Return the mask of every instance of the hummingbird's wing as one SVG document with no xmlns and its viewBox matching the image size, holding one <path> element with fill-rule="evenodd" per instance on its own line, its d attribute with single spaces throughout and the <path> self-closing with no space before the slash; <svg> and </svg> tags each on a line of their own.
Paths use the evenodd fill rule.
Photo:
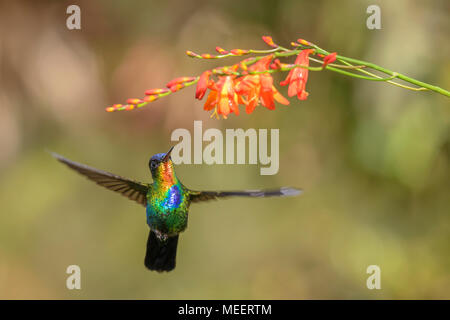
<svg viewBox="0 0 450 320">
<path fill-rule="evenodd" d="M 127 179 L 101 170 L 90 167 L 86 165 L 69 160 L 58 154 L 51 152 L 52 156 L 72 169 L 83 175 L 100 185 L 114 191 L 118 192 L 132 200 L 133 200 L 146 207 L 147 202 L 146 197 L 147 193 L 151 185 L 138 182 Z"/>
<path fill-rule="evenodd" d="M 301 189 L 287 187 L 283 187 L 283 188 L 271 190 L 255 190 L 233 191 L 195 191 L 189 190 L 191 202 L 198 202 L 212 200 L 216 200 L 220 198 L 224 198 L 236 196 L 241 197 L 273 197 L 296 196 L 302 193 Z"/>
</svg>

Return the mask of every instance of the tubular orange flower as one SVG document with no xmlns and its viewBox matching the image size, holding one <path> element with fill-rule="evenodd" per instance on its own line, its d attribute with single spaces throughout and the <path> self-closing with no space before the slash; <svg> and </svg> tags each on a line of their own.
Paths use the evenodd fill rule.
<svg viewBox="0 0 450 320">
<path fill-rule="evenodd" d="M 336 59 L 337 53 L 335 52 L 332 53 L 324 57 L 323 62 L 322 69 L 323 69 L 330 63 L 334 62 Z"/>
<path fill-rule="evenodd" d="M 200 57 L 201 56 L 189 50 L 188 50 L 185 52 L 188 56 L 196 58 Z"/>
<path fill-rule="evenodd" d="M 195 80 L 197 78 L 193 77 L 179 77 L 172 80 L 166 84 L 166 87 L 170 89 L 171 87 L 176 86 L 180 84 L 182 84 L 186 82 L 191 82 Z"/>
<path fill-rule="evenodd" d="M 151 95 L 167 93 L 169 90 L 170 89 L 162 88 L 153 88 L 155 89 L 150 89 L 145 91 L 145 95 Z"/>
<path fill-rule="evenodd" d="M 226 119 L 229 113 L 234 112 L 237 116 L 239 113 L 238 105 L 239 103 L 239 98 L 237 94 L 234 89 L 233 76 L 221 76 L 215 84 L 212 80 L 208 85 L 211 91 L 210 92 L 204 106 L 204 110 L 211 110 L 215 107 L 215 111 L 219 116 L 221 114 Z"/>
<path fill-rule="evenodd" d="M 117 110 L 122 107 L 122 104 L 115 104 L 111 106 L 106 108 L 106 111 L 109 112 L 113 112 Z"/>
<path fill-rule="evenodd" d="M 273 37 L 267 36 L 262 36 L 262 40 L 268 45 L 274 48 L 276 48 L 279 46 L 275 44 L 272 38 Z"/>
<path fill-rule="evenodd" d="M 127 104 L 136 105 L 142 103 L 143 101 L 142 99 L 132 98 L 128 99 L 127 100 Z"/>
<path fill-rule="evenodd" d="M 202 57 L 200 58 L 209 59 L 214 59 L 218 57 L 216 56 L 208 53 L 205 53 L 200 55 Z"/>
<path fill-rule="evenodd" d="M 203 98 L 206 92 L 209 82 L 209 78 L 212 73 L 210 70 L 204 71 L 201 75 L 197 84 L 195 97 L 200 100 Z"/>
<path fill-rule="evenodd" d="M 226 54 L 230 53 L 226 50 L 222 48 L 217 46 L 216 49 L 217 52 L 223 55 Z"/>
<path fill-rule="evenodd" d="M 270 69 L 276 70 L 282 68 L 283 66 L 279 59 L 275 59 L 270 65 Z"/>
<path fill-rule="evenodd" d="M 308 93 L 305 89 L 306 84 L 308 79 L 308 73 L 309 69 L 298 67 L 291 70 L 288 75 L 286 79 L 279 84 L 283 86 L 289 84 L 288 91 L 288 96 L 291 97 L 297 95 L 298 99 L 302 100 L 306 100 Z M 297 57 L 295 61 L 295 65 L 309 66 L 309 55 L 315 50 L 309 49 L 305 49 L 300 52 Z"/>
<path fill-rule="evenodd" d="M 252 113 L 260 101 L 262 105 L 271 110 L 275 109 L 275 100 L 281 104 L 288 105 L 289 101 L 279 93 L 277 89 L 273 85 L 273 78 L 268 72 L 255 75 L 247 75 L 237 79 L 235 87 L 237 93 L 246 98 L 243 102 L 246 106 L 246 113 Z M 249 72 L 260 72 L 268 70 L 269 67 L 273 58 L 273 54 L 263 58 L 253 65 L 248 68 Z"/>
<path fill-rule="evenodd" d="M 184 88 L 186 86 L 182 83 L 177 83 L 179 84 L 175 84 L 169 87 L 170 91 L 175 92 L 176 92 Z"/>
<path fill-rule="evenodd" d="M 144 100 L 142 101 L 147 102 L 152 102 L 158 99 L 160 97 L 157 95 L 148 95 L 142 99 Z"/>
<path fill-rule="evenodd" d="M 233 49 L 229 51 L 231 52 L 230 53 L 234 55 L 239 55 L 237 56 L 246 54 L 250 51 L 249 50 L 239 49 Z"/>
<path fill-rule="evenodd" d="M 310 42 L 307 41 L 303 39 L 300 38 L 296 41 L 299 43 L 306 46 L 310 45 Z"/>
</svg>

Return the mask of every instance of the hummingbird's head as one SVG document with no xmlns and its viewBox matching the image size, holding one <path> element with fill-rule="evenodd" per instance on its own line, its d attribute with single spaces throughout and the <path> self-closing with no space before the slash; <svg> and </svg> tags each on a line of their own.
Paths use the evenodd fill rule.
<svg viewBox="0 0 450 320">
<path fill-rule="evenodd" d="M 152 156 L 149 162 L 149 167 L 151 172 L 154 179 L 159 179 L 161 178 L 168 181 L 174 181 L 174 172 L 173 163 L 171 159 L 170 155 L 173 149 L 173 147 L 166 153 L 159 153 Z"/>
</svg>

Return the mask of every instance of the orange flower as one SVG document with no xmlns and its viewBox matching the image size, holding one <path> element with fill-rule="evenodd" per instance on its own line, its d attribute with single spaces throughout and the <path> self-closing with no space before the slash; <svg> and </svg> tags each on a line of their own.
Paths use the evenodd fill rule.
<svg viewBox="0 0 450 320">
<path fill-rule="evenodd" d="M 230 53 L 226 50 L 222 48 L 217 46 L 216 49 L 217 52 L 223 55 Z"/>
<path fill-rule="evenodd" d="M 263 41 L 268 45 L 274 48 L 276 48 L 279 46 L 275 44 L 272 38 L 273 37 L 267 36 L 262 36 Z"/>
<path fill-rule="evenodd" d="M 161 88 L 153 88 L 155 89 L 150 89 L 145 91 L 145 95 L 156 95 L 165 93 L 169 92 L 169 89 Z"/>
<path fill-rule="evenodd" d="M 246 54 L 250 51 L 249 50 L 241 49 L 233 49 L 229 51 L 231 52 L 230 53 L 233 55 L 237 55 L 238 56 Z"/>
<path fill-rule="evenodd" d="M 179 77 L 172 80 L 166 84 L 166 87 L 169 88 L 186 83 L 187 82 L 191 82 L 197 79 L 194 77 Z"/>
<path fill-rule="evenodd" d="M 306 100 L 308 93 L 305 89 L 306 84 L 308 79 L 308 73 L 309 69 L 298 67 L 291 70 L 288 75 L 286 79 L 279 84 L 283 86 L 289 84 L 288 91 L 288 96 L 291 97 L 297 95 L 298 99 L 302 100 Z M 298 65 L 309 66 L 309 55 L 315 50 L 309 49 L 305 49 L 300 52 L 295 60 L 295 64 Z"/>
<path fill-rule="evenodd" d="M 208 96 L 204 106 L 204 110 L 211 110 L 215 107 L 215 111 L 219 116 L 221 114 L 226 119 L 229 113 L 234 112 L 237 116 L 239 113 L 238 105 L 240 101 L 237 93 L 235 92 L 234 87 L 233 76 L 221 76 L 216 84 L 212 81 L 208 84 L 208 88 L 211 90 Z"/>
<path fill-rule="evenodd" d="M 335 52 L 332 53 L 324 57 L 323 62 L 322 69 L 323 69 L 330 63 L 334 62 L 336 59 L 337 53 Z"/>
<path fill-rule="evenodd" d="M 197 99 L 201 100 L 204 96 L 206 92 L 209 82 L 209 78 L 212 72 L 209 70 L 206 71 L 201 74 L 201 75 L 197 84 L 196 91 L 196 99 Z"/>
<path fill-rule="evenodd" d="M 235 88 L 237 93 L 247 98 L 243 102 L 246 106 L 246 113 L 252 113 L 259 102 L 267 108 L 271 110 L 275 109 L 275 100 L 281 104 L 288 105 L 289 101 L 281 95 L 273 85 L 273 77 L 268 73 L 262 73 L 260 74 L 244 76 L 238 79 Z M 248 68 L 249 72 L 260 72 L 268 70 L 268 69 L 273 58 L 272 54 L 263 58 Z"/>
</svg>

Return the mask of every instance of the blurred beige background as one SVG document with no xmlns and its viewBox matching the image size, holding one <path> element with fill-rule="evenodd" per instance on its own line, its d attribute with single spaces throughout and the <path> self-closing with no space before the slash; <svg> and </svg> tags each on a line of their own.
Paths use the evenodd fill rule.
<svg viewBox="0 0 450 320">
<path fill-rule="evenodd" d="M 300 37 L 347 56 L 367 60 L 442 87 L 450 89 L 449 30 L 449 1 L 149 1 L 85 1 L 2 1 L 0 9 L 0 298 L 15 299 L 84 298 L 205 299 L 428 298 L 450 298 L 450 99 L 434 93 L 407 91 L 390 85 L 349 78 L 329 72 L 311 73 L 307 89 L 311 96 L 303 102 L 292 99 L 289 107 L 279 106 L 275 112 L 260 107 L 251 115 L 230 116 L 227 121 L 212 120 L 189 88 L 134 112 L 105 113 L 104 108 L 132 97 L 141 97 L 146 89 L 161 86 L 176 76 L 194 75 L 217 63 L 188 59 L 184 51 L 213 52 L 216 45 L 226 48 L 265 48 L 260 35 L 271 34 L 276 42 L 286 45 Z M 190 225 L 180 240 L 177 269 L 168 275 L 148 272 L 143 264 L 148 229 L 143 208 L 75 174 L 52 159 L 45 148 L 89 165 L 142 181 L 152 181 L 147 166 L 150 155 L 168 150 L 172 130 L 182 127 L 192 130 L 193 120 L 203 120 L 203 128 L 280 128 L 280 172 L 274 176 L 260 176 L 258 165 L 178 165 L 177 172 L 184 184 L 197 189 L 236 189 L 296 185 L 306 190 L 302 197 L 283 199 L 237 199 L 191 206 Z M 82 267 L 82 290 L 67 290 L 65 268 L 73 263 Z M 366 8 L 371 4 L 381 5 L 383 30 L 366 29 Z M 366 267 L 372 264 L 381 266 L 381 291 L 366 289 Z M 66 29 L 66 7 L 71 4 L 80 5 L 82 30 Z"/>
</svg>

